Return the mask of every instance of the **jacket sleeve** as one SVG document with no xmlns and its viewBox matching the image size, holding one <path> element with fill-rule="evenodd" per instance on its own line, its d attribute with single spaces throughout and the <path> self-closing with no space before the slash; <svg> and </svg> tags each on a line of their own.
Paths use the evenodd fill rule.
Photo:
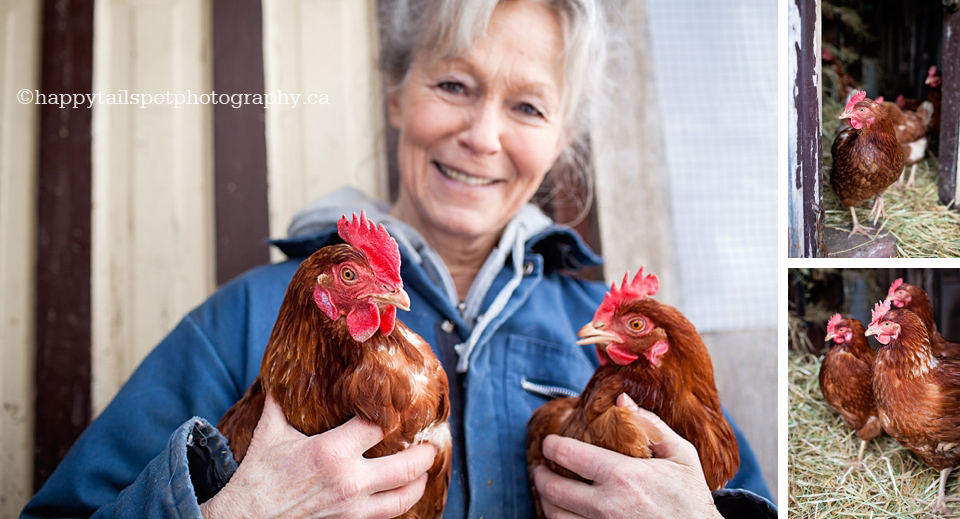
<svg viewBox="0 0 960 519">
<path fill-rule="evenodd" d="M 759 464 L 745 436 L 731 416 L 724 410 L 724 414 L 734 431 L 738 443 L 740 454 L 740 467 L 733 479 L 723 488 L 713 494 L 715 504 L 723 517 L 730 519 L 764 519 L 777 517 L 777 510 L 771 501 L 771 494 L 762 474 Z"/>
<path fill-rule="evenodd" d="M 229 478 L 236 466 L 223 438 L 212 425 L 242 394 L 249 358 L 262 354 L 262 349 L 251 354 L 246 283 L 237 283 L 223 289 L 189 315 L 149 354 L 107 407 L 78 439 L 46 483 L 23 510 L 22 517 L 200 517 L 197 495 L 213 492 Z M 203 467 L 191 477 L 190 465 Z M 275 318 L 275 312 L 263 316 L 264 321 Z"/>
<path fill-rule="evenodd" d="M 721 489 L 713 494 L 715 506 L 725 519 L 775 519 L 779 516 L 776 507 L 768 500 L 747 490 L 737 489 Z"/>
</svg>

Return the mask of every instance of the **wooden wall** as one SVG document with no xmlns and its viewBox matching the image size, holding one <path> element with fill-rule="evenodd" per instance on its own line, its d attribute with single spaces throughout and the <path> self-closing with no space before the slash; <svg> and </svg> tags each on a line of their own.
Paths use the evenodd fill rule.
<svg viewBox="0 0 960 519">
<path fill-rule="evenodd" d="M 34 90 L 39 88 L 40 17 L 41 5 L 40 0 L 5 0 L 0 3 L 0 130 L 0 295 L 0 337 L 2 341 L 2 356 L 0 364 L 0 450 L 0 516 L 12 518 L 32 493 L 34 322 L 34 271 L 36 244 L 36 205 L 38 108 L 14 101 L 20 89 Z"/>
</svg>

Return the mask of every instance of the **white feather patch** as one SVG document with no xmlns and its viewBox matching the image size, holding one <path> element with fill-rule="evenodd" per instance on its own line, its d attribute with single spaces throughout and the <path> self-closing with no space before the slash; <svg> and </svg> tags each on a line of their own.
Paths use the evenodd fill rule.
<svg viewBox="0 0 960 519">
<path fill-rule="evenodd" d="M 420 431 L 414 438 L 414 444 L 419 444 L 425 441 L 433 444 L 440 450 L 444 450 L 451 444 L 452 440 L 451 434 L 448 422 L 445 421 L 441 422 L 437 422 Z"/>
<path fill-rule="evenodd" d="M 925 137 L 913 142 L 911 142 L 908 144 L 910 151 L 908 161 L 912 163 L 920 161 L 924 156 L 926 151 L 927 145 L 927 140 Z"/>
</svg>

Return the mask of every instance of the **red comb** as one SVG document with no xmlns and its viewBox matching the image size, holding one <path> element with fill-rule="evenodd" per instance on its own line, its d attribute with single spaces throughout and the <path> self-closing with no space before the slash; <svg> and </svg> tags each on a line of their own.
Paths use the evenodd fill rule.
<svg viewBox="0 0 960 519">
<path fill-rule="evenodd" d="M 876 103 L 880 104 L 884 102 L 884 96 L 878 96 L 875 100 Z"/>
<path fill-rule="evenodd" d="M 827 331 L 828 335 L 836 333 L 836 328 L 840 323 L 842 317 L 840 313 L 837 313 L 830 318 L 827 324 Z"/>
<path fill-rule="evenodd" d="M 650 296 L 655 295 L 659 288 L 659 281 L 656 275 L 650 274 L 644 277 L 643 272 L 644 267 L 641 267 L 635 276 L 633 281 L 629 281 L 629 272 L 625 273 L 621 286 L 618 288 L 614 282 L 598 308 L 597 313 L 600 314 L 613 311 L 616 306 L 626 301 L 637 300 Z"/>
<path fill-rule="evenodd" d="M 853 96 L 847 104 L 844 110 L 848 112 L 853 110 L 854 106 L 858 103 L 862 101 L 866 98 L 866 91 L 857 91 Z"/>
<path fill-rule="evenodd" d="M 903 279 L 901 278 L 897 278 L 891 285 L 888 292 L 888 297 L 892 297 L 900 286 L 903 285 Z"/>
<path fill-rule="evenodd" d="M 891 305 L 891 301 L 883 301 L 877 303 L 872 313 L 872 320 L 870 324 L 871 327 L 876 326 L 886 313 L 890 311 Z"/>
<path fill-rule="evenodd" d="M 392 284 L 401 285 L 400 270 L 400 256 L 397 242 L 387 232 L 382 224 L 378 226 L 365 217 L 365 212 L 361 211 L 359 219 L 355 213 L 352 214 L 352 221 L 344 214 L 338 222 L 338 232 L 341 238 L 364 255 L 373 268 L 379 278 Z"/>
</svg>

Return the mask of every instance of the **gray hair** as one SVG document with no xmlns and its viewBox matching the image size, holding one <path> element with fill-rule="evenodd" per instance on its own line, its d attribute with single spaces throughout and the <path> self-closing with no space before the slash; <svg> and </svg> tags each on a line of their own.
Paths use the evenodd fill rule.
<svg viewBox="0 0 960 519">
<path fill-rule="evenodd" d="M 568 179 L 553 178 L 554 191 L 562 184 L 578 183 L 580 191 L 585 191 L 584 216 L 592 200 L 592 184 L 589 180 L 589 165 L 585 161 L 589 148 L 587 137 L 595 105 L 607 99 L 603 82 L 609 45 L 613 39 L 599 0 L 536 0 L 555 11 L 560 16 L 564 38 L 563 62 L 564 66 L 564 127 L 570 138 L 570 143 L 562 152 L 552 171 Z M 496 7 L 502 0 L 391 0 L 383 14 L 383 47 L 381 51 L 381 66 L 386 76 L 388 89 L 402 88 L 417 53 L 421 49 L 435 49 L 443 56 L 456 56 L 468 49 L 485 31 Z"/>
</svg>

